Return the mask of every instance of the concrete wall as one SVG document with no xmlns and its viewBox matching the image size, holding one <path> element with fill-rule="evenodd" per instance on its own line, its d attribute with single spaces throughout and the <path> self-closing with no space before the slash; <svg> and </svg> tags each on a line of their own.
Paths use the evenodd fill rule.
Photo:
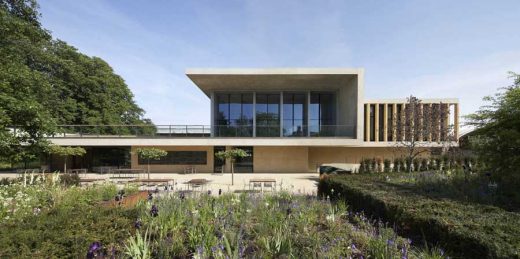
<svg viewBox="0 0 520 259">
<path fill-rule="evenodd" d="M 259 173 L 300 173 L 308 171 L 307 163 L 308 157 L 308 147 L 254 147 L 253 156 L 254 172 Z"/>
<path fill-rule="evenodd" d="M 176 146 L 165 146 L 160 148 L 167 151 L 207 151 L 207 165 L 151 165 L 150 168 L 152 173 L 183 173 L 186 167 L 195 167 L 198 173 L 212 173 L 214 161 L 213 160 L 213 147 L 211 146 Z M 131 149 L 131 165 L 132 169 L 145 169 L 146 171 L 147 165 L 145 164 L 138 164 L 138 157 L 136 153 L 136 149 L 140 147 L 133 146 Z"/>
</svg>

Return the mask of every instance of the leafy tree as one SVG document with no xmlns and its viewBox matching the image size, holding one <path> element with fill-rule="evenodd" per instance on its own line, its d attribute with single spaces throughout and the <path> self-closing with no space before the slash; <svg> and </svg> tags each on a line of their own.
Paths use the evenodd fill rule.
<svg viewBox="0 0 520 259">
<path fill-rule="evenodd" d="M 63 172 L 67 174 L 67 160 L 68 156 L 83 156 L 86 152 L 85 148 L 79 147 L 68 147 L 53 145 L 51 145 L 48 150 L 50 154 L 54 154 L 60 156 L 64 158 L 64 168 Z"/>
<path fill-rule="evenodd" d="M 520 75 L 511 72 L 510 76 L 513 80 L 513 85 L 504 88 L 493 96 L 487 96 L 483 100 L 490 103 L 481 107 L 476 113 L 466 116 L 468 124 L 475 127 L 475 131 L 470 134 L 469 138 L 472 148 L 476 151 L 487 170 L 493 171 L 493 178 L 505 184 L 509 184 L 520 185 Z"/>
<path fill-rule="evenodd" d="M 50 33 L 42 27 L 39 21 L 40 16 L 36 0 L 0 0 L 0 159 L 11 162 L 18 162 L 29 156 L 34 156 L 43 151 L 48 144 L 44 138 L 56 132 L 58 124 L 93 125 L 143 125 L 148 127 L 142 128 L 122 127 L 100 127 L 89 129 L 98 133 L 126 134 L 133 133 L 156 132 L 150 120 L 143 118 L 144 112 L 135 102 L 132 94 L 122 78 L 114 73 L 113 69 L 99 57 L 90 57 L 80 53 L 73 47 L 60 40 L 53 39 Z M 78 130 L 71 127 L 70 131 Z"/>
<path fill-rule="evenodd" d="M 150 179 L 150 161 L 153 160 L 158 160 L 162 157 L 166 156 L 167 152 L 161 149 L 155 148 L 138 148 L 136 152 L 140 158 L 145 159 L 147 162 L 147 169 L 148 179 Z"/>
<path fill-rule="evenodd" d="M 421 154 L 426 153 L 430 151 L 432 142 L 424 140 L 427 135 L 440 136 L 439 138 L 432 138 L 432 141 L 442 144 L 447 148 L 455 140 L 451 128 L 441 125 L 441 118 L 445 118 L 449 116 L 449 110 L 448 105 L 443 103 L 437 104 L 430 109 L 429 106 L 423 105 L 421 100 L 411 95 L 408 99 L 403 113 L 400 118 L 396 118 L 394 125 L 397 136 L 396 147 L 399 152 L 404 149 L 404 154 L 407 171 L 411 173 L 413 166 L 413 161 L 418 158 Z"/>
<path fill-rule="evenodd" d="M 232 185 L 234 185 L 234 164 L 236 160 L 236 159 L 251 156 L 245 150 L 236 148 L 237 149 L 233 149 L 224 151 L 220 151 L 215 154 L 215 155 L 218 159 L 225 160 L 229 159 L 231 164 Z"/>
</svg>

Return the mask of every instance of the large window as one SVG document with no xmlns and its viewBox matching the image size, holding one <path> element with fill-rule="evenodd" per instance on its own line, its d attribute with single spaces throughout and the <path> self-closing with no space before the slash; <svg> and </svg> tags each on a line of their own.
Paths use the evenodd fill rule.
<svg viewBox="0 0 520 259">
<path fill-rule="evenodd" d="M 261 137 L 280 137 L 280 94 L 262 94 L 256 93 L 256 136 Z"/>
<path fill-rule="evenodd" d="M 283 93 L 283 136 L 306 136 L 307 134 L 306 111 L 307 95 L 304 93 Z"/>
<path fill-rule="evenodd" d="M 217 94 L 216 99 L 216 103 L 217 113 L 215 117 L 215 131 L 218 136 L 240 136 L 247 137 L 252 136 L 253 114 L 253 93 L 245 93 L 243 94 Z"/>
<path fill-rule="evenodd" d="M 162 157 L 158 160 L 150 160 L 150 164 L 159 165 L 203 165 L 207 164 L 207 151 L 168 151 L 166 156 Z M 139 158 L 138 164 L 146 164 L 149 162 L 145 159 Z"/>
<path fill-rule="evenodd" d="M 309 130 L 311 136 L 334 136 L 336 130 L 335 121 L 335 95 L 332 93 L 311 93 L 310 99 L 309 116 Z"/>
<path fill-rule="evenodd" d="M 249 156 L 241 158 L 237 158 L 234 164 L 234 169 L 236 173 L 252 173 L 253 171 L 253 147 L 247 146 L 239 146 L 233 148 L 241 149 L 245 151 L 249 154 Z"/>
</svg>

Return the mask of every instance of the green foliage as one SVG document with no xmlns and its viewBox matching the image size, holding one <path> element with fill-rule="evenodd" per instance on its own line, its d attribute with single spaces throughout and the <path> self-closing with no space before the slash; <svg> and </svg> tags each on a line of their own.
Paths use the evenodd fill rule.
<svg viewBox="0 0 520 259">
<path fill-rule="evenodd" d="M 147 160 L 157 160 L 167 155 L 167 152 L 161 149 L 155 148 L 138 148 L 136 151 L 139 157 L 140 157 Z"/>
<path fill-rule="evenodd" d="M 10 162 L 17 162 L 26 160 L 41 152 L 48 144 L 44 137 L 57 131 L 56 124 L 73 124 L 78 125 L 89 124 L 124 125 L 134 124 L 139 125 L 151 125 L 150 121 L 142 118 L 144 111 L 136 105 L 132 94 L 121 77 L 115 74 L 112 68 L 100 58 L 87 56 L 80 53 L 73 47 L 60 40 L 54 40 L 49 32 L 40 26 L 37 2 L 33 0 L 22 0 L 18 1 L 0 0 L 0 91 L 0 156 Z M 114 131 L 110 127 L 104 131 Z"/>
<path fill-rule="evenodd" d="M 493 172 L 492 177 L 497 181 L 514 186 L 520 186 L 520 148 L 520 75 L 511 73 L 513 84 L 499 92 L 494 96 L 485 97 L 484 100 L 491 103 L 482 107 L 474 114 L 467 116 L 470 125 L 476 126 L 476 130 L 470 134 L 469 139 L 472 147 L 478 154 L 480 159 L 486 166 L 486 170 Z"/>
<path fill-rule="evenodd" d="M 49 148 L 49 153 L 54 154 L 60 156 L 65 156 L 63 157 L 70 156 L 83 156 L 85 153 L 86 155 L 86 150 L 84 148 L 80 147 L 68 147 L 52 145 Z"/>
<path fill-rule="evenodd" d="M 242 158 L 250 156 L 245 150 L 236 148 L 234 149 L 224 151 L 220 151 L 215 154 L 215 158 L 216 157 L 221 160 L 230 159 L 233 161 L 237 159 L 238 158 Z"/>
<path fill-rule="evenodd" d="M 439 244 L 447 249 L 452 254 L 468 258 L 520 258 L 520 228 L 516 222 L 520 222 L 520 214 L 515 212 L 509 212 L 501 208 L 482 204 L 477 200 L 464 198 L 473 191 L 478 193 L 482 185 L 478 184 L 481 178 L 477 178 L 464 186 L 464 175 L 451 172 L 446 174 L 423 173 L 356 175 L 330 177 L 319 182 L 319 195 L 323 196 L 332 195 L 332 189 L 336 193 L 341 193 L 341 197 L 355 210 L 362 210 L 374 217 L 389 221 L 397 227 L 400 233 L 410 236 L 423 237 L 432 244 Z M 430 252 L 432 258 L 439 254 L 433 248 Z M 466 191 L 456 189 L 463 185 Z M 449 187 L 453 191 L 446 191 Z"/>
<path fill-rule="evenodd" d="M 62 175 L 55 174 L 50 177 L 39 175 L 25 183 L 18 181 L 6 186 L 0 186 L 0 230 L 0 258 L 84 258 L 91 243 L 98 241 L 102 243 L 104 252 L 107 256 L 111 256 L 111 250 L 122 252 L 123 248 L 121 242 L 127 238 L 137 216 L 137 211 L 133 209 L 124 209 L 120 207 L 110 208 L 100 205 L 102 198 L 107 193 L 112 199 L 117 191 L 114 185 L 105 185 L 87 188 L 69 187 L 53 184 Z M 9 201 L 7 210 L 4 210 L 5 201 Z"/>
</svg>

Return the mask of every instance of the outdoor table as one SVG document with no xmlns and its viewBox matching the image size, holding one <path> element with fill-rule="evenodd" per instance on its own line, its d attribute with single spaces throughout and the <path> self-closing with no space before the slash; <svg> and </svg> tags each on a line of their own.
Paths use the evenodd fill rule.
<svg viewBox="0 0 520 259">
<path fill-rule="evenodd" d="M 104 181 L 107 179 L 101 178 L 86 178 L 88 179 L 83 178 L 79 180 L 80 184 L 84 183 L 88 185 L 89 183 L 94 184 L 99 181 Z"/>
<path fill-rule="evenodd" d="M 144 174 L 144 169 L 112 169 L 109 171 L 112 175 L 112 178 L 139 178 L 141 173 Z M 137 177 L 136 176 L 137 173 Z"/>
<path fill-rule="evenodd" d="M 192 179 L 184 183 L 188 185 L 188 190 L 191 186 L 192 191 L 194 188 L 199 186 L 203 188 L 202 189 L 211 181 L 206 179 Z"/>
<path fill-rule="evenodd" d="M 133 183 L 150 184 L 169 184 L 171 181 L 173 186 L 175 184 L 175 180 L 173 179 L 135 179 L 133 180 L 128 181 Z"/>
<path fill-rule="evenodd" d="M 249 187 L 251 190 L 251 185 L 253 185 L 253 191 L 255 187 L 255 184 L 260 184 L 261 189 L 263 192 L 263 188 L 266 187 L 266 184 L 271 184 L 270 188 L 275 189 L 276 189 L 276 181 L 275 179 L 259 178 L 253 178 L 255 179 L 250 179 L 249 183 Z"/>
</svg>

